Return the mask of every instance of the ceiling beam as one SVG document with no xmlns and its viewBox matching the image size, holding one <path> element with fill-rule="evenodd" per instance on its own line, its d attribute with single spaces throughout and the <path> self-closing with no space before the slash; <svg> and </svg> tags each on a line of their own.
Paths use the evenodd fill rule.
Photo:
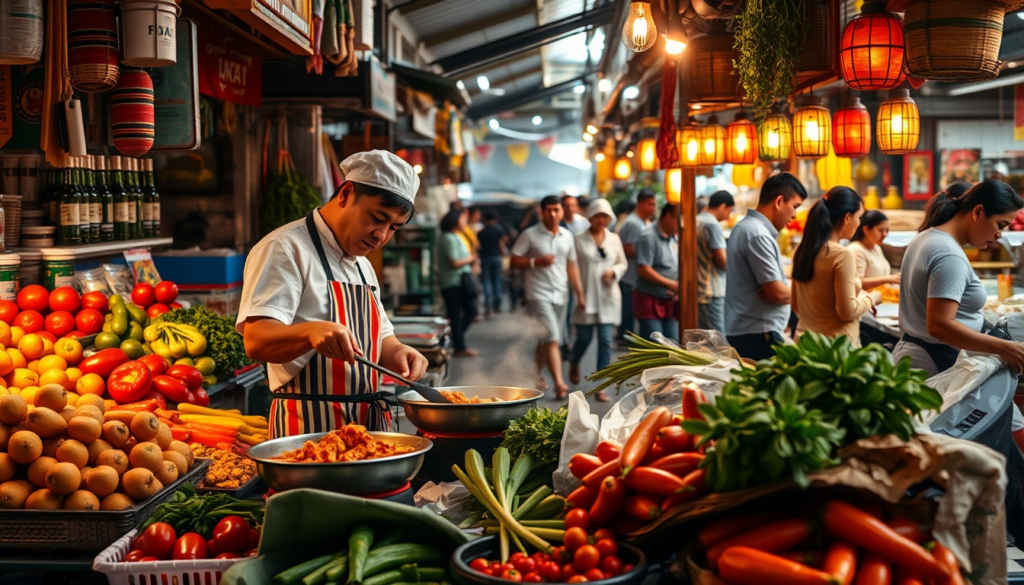
<svg viewBox="0 0 1024 585">
<path fill-rule="evenodd" d="M 529 15 L 536 15 L 537 10 L 535 5 L 528 5 L 519 9 L 504 13 L 483 20 L 472 22 L 472 29 L 460 26 L 420 40 L 425 46 L 430 47 L 457 39 L 467 35 Z"/>
<path fill-rule="evenodd" d="M 586 12 L 562 19 L 470 49 L 437 60 L 433 64 L 438 65 L 445 71 L 445 75 L 451 77 L 458 76 L 505 58 L 532 50 L 569 36 L 589 26 L 603 25 L 612 19 L 616 4 L 611 3 L 590 10 Z"/>
<path fill-rule="evenodd" d="M 549 87 L 540 86 L 511 94 L 497 100 L 477 106 L 470 107 L 467 113 L 470 118 L 476 120 L 502 113 L 533 102 L 544 100 L 548 98 L 571 90 L 578 85 L 586 81 L 588 73 Z"/>
<path fill-rule="evenodd" d="M 388 12 L 397 10 L 401 14 L 405 15 L 426 8 L 439 4 L 446 0 L 410 0 L 406 2 L 390 8 Z"/>
<path fill-rule="evenodd" d="M 524 78 L 544 73 L 543 65 L 538 67 L 516 74 L 508 78 L 491 81 L 491 89 L 498 88 Z M 485 95 L 485 92 L 482 92 L 477 88 L 470 92 L 473 96 Z"/>
<path fill-rule="evenodd" d="M 493 72 L 504 68 L 512 63 L 537 57 L 542 54 L 539 48 L 526 53 L 514 55 L 509 57 L 492 63 L 484 67 L 474 70 L 474 76 L 487 75 Z"/>
</svg>

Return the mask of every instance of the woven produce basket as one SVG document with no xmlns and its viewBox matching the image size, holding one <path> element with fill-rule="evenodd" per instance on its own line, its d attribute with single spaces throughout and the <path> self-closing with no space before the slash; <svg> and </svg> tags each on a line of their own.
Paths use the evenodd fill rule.
<svg viewBox="0 0 1024 585">
<path fill-rule="evenodd" d="M 907 6 L 904 24 L 907 66 L 910 74 L 924 79 L 948 82 L 968 82 L 992 79 L 998 76 L 1000 64 L 998 57 L 1001 43 L 1005 11 L 1008 5 L 1007 0 L 974 0 L 967 2 L 960 0 L 911 0 Z"/>
<path fill-rule="evenodd" d="M 829 0 L 807 0 L 806 4 L 807 18 L 807 34 L 806 43 L 802 54 L 797 63 L 797 72 L 802 73 L 820 73 L 831 72 L 835 69 L 836 59 L 839 49 L 837 32 L 833 26 L 833 12 L 834 8 Z"/>
<path fill-rule="evenodd" d="M 734 34 L 714 31 L 702 36 L 692 39 L 688 48 L 688 57 L 683 60 L 683 74 L 687 90 L 687 98 L 690 103 L 709 102 L 742 102 L 743 92 L 739 76 L 734 70 L 733 63 L 734 59 L 739 60 L 734 48 Z"/>
<path fill-rule="evenodd" d="M 76 90 L 88 93 L 105 92 L 115 87 L 119 74 L 117 20 L 114 1 L 110 0 L 69 0 L 68 5 L 68 67 L 72 85 Z"/>
</svg>

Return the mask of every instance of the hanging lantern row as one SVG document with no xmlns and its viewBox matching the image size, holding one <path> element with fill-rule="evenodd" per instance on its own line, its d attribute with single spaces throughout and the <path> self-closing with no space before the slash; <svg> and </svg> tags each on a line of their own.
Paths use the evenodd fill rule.
<svg viewBox="0 0 1024 585">
<path fill-rule="evenodd" d="M 861 90 L 887 90 L 896 88 L 906 79 L 905 70 L 906 53 L 902 21 L 886 13 L 886 2 L 871 1 L 864 4 L 862 13 L 849 22 L 844 30 L 840 48 L 840 59 L 843 78 L 852 89 Z"/>
<path fill-rule="evenodd" d="M 694 118 L 690 116 L 686 124 L 677 133 L 677 146 L 679 153 L 679 159 L 683 166 L 689 168 L 701 167 L 701 129 Z"/>
<path fill-rule="evenodd" d="M 793 126 L 794 142 L 793 149 L 796 157 L 816 159 L 827 156 L 831 143 L 832 120 L 830 112 L 825 106 L 825 100 L 817 96 L 809 95 L 801 100 L 802 106 L 795 113 Z"/>
<path fill-rule="evenodd" d="M 636 161 L 638 171 L 645 172 L 652 172 L 660 168 L 660 162 L 657 155 L 656 140 L 653 138 L 644 138 L 638 143 Z"/>
<path fill-rule="evenodd" d="M 889 99 L 881 104 L 878 115 L 877 128 L 877 139 L 880 150 L 887 154 L 905 154 L 917 150 L 920 138 L 920 118 L 918 106 L 914 100 L 910 97 L 909 90 L 901 89 L 890 92 Z"/>
<path fill-rule="evenodd" d="M 789 119 L 784 113 L 780 104 L 773 106 L 771 112 L 758 128 L 758 148 L 760 160 L 768 162 L 779 162 L 789 160 L 792 147 L 792 126 Z"/>
<path fill-rule="evenodd" d="M 753 164 L 757 158 L 756 142 L 757 132 L 756 126 L 750 119 L 746 112 L 741 111 L 736 116 L 733 122 L 726 127 L 725 161 L 732 164 Z"/>
<path fill-rule="evenodd" d="M 871 144 L 871 119 L 867 110 L 861 103 L 859 97 L 849 95 L 844 98 L 842 106 L 833 116 L 833 148 L 836 155 L 840 157 L 857 158 L 864 157 L 870 152 Z"/>
<path fill-rule="evenodd" d="M 705 126 L 700 129 L 700 138 L 699 161 L 702 166 L 713 165 L 719 165 L 725 163 L 725 149 L 726 129 L 718 123 L 717 116 L 712 115 Z"/>
<path fill-rule="evenodd" d="M 632 175 L 632 164 L 629 157 L 623 156 L 618 158 L 613 169 L 613 175 L 616 180 L 625 181 L 630 179 Z"/>
</svg>

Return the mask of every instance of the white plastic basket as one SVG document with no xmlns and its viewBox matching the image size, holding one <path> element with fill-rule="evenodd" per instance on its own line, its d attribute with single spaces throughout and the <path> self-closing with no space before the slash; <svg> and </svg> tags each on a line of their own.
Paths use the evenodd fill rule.
<svg viewBox="0 0 1024 585">
<path fill-rule="evenodd" d="M 218 585 L 224 572 L 240 559 L 139 562 L 122 562 L 123 558 L 131 551 L 133 541 L 138 531 L 136 529 L 123 536 L 100 553 L 94 560 L 93 570 L 105 574 L 111 585 Z"/>
</svg>

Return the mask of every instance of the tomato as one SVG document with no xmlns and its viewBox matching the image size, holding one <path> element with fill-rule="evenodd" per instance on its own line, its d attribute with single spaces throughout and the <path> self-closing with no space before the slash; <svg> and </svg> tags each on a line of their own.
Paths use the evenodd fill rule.
<svg viewBox="0 0 1024 585">
<path fill-rule="evenodd" d="M 195 404 L 199 406 L 208 406 L 210 401 L 209 397 L 205 389 L 201 388 L 197 388 L 194 392 L 191 392 Z"/>
<path fill-rule="evenodd" d="M 621 560 L 616 556 L 607 556 L 601 560 L 600 567 L 602 571 L 612 574 L 613 576 L 621 573 L 623 568 Z"/>
<path fill-rule="evenodd" d="M 490 570 L 497 573 L 499 576 L 503 571 L 501 562 L 495 561 L 491 563 Z"/>
<path fill-rule="evenodd" d="M 176 542 L 177 536 L 173 527 L 169 524 L 161 522 L 156 522 L 146 528 L 142 535 L 143 545 L 142 550 L 149 556 L 153 556 L 162 559 L 166 559 L 170 558 Z"/>
<path fill-rule="evenodd" d="M 179 309 L 180 309 L 184 306 L 180 303 L 176 302 L 173 302 L 169 305 L 172 310 Z"/>
<path fill-rule="evenodd" d="M 584 583 L 588 581 L 586 577 L 582 575 L 575 575 L 566 580 L 566 583 Z"/>
<path fill-rule="evenodd" d="M 631 564 L 627 564 L 623 566 L 622 571 L 624 573 L 631 571 L 635 568 L 635 565 Z"/>
<path fill-rule="evenodd" d="M 65 338 L 78 339 L 91 335 L 77 329 L 69 333 L 64 336 Z"/>
<path fill-rule="evenodd" d="M 604 579 L 604 573 L 599 568 L 595 568 L 589 570 L 585 572 L 583 576 L 589 581 L 599 581 Z"/>
<path fill-rule="evenodd" d="M 610 539 L 614 540 L 614 534 L 608 529 L 603 528 L 595 531 L 592 536 L 594 542 L 605 539 Z"/>
<path fill-rule="evenodd" d="M 62 286 L 53 290 L 49 295 L 48 302 L 49 308 L 53 311 L 63 311 L 74 312 L 78 310 L 80 306 L 80 297 L 78 292 L 71 286 Z"/>
<path fill-rule="evenodd" d="M 540 552 L 537 552 L 529 557 L 536 563 L 538 570 L 544 563 L 549 561 L 550 557 L 544 553 Z"/>
<path fill-rule="evenodd" d="M 128 362 L 128 357 L 120 348 L 109 348 L 100 351 L 85 359 L 78 366 L 83 374 L 95 373 L 107 379 L 116 368 Z"/>
<path fill-rule="evenodd" d="M 153 377 L 147 366 L 137 362 L 130 362 L 118 366 L 110 375 L 107 382 L 107 392 L 117 403 L 128 403 L 138 401 L 149 392 L 153 382 Z"/>
<path fill-rule="evenodd" d="M 232 515 L 223 518 L 218 522 L 213 531 L 213 539 L 218 550 L 222 552 L 241 552 L 249 547 L 250 535 L 250 527 L 243 517 Z"/>
<path fill-rule="evenodd" d="M 492 576 L 494 575 L 493 571 L 489 568 L 479 571 L 482 573 L 488 576 Z"/>
<path fill-rule="evenodd" d="M 590 527 L 590 518 L 589 513 L 587 510 L 580 508 L 573 508 L 566 513 L 565 522 L 565 528 L 579 527 L 586 530 Z"/>
<path fill-rule="evenodd" d="M 131 292 L 131 301 L 143 308 L 146 308 L 156 302 L 155 295 L 155 291 L 153 285 L 146 283 L 140 283 L 135 285 Z"/>
<path fill-rule="evenodd" d="M 103 316 L 98 310 L 86 308 L 81 310 L 74 318 L 74 322 L 78 330 L 82 331 L 88 334 L 98 333 L 102 328 L 104 321 Z"/>
<path fill-rule="evenodd" d="M 14 302 L 6 300 L 0 300 L 0 320 L 9 325 L 13 324 L 15 318 L 20 311 L 19 307 Z"/>
<path fill-rule="evenodd" d="M 609 538 L 605 538 L 597 541 L 595 545 L 600 554 L 601 558 L 603 558 L 616 555 L 618 551 L 618 547 L 615 540 Z"/>
<path fill-rule="evenodd" d="M 509 562 L 514 564 L 516 560 L 524 558 L 528 555 L 522 552 L 516 552 L 511 554 L 509 558 Z"/>
<path fill-rule="evenodd" d="M 149 556 L 147 556 L 140 559 L 140 562 L 156 562 L 162 560 L 155 557 Z"/>
<path fill-rule="evenodd" d="M 149 368 L 153 376 L 163 375 L 166 371 L 168 367 L 167 360 L 155 354 L 144 356 L 136 361 L 144 364 Z"/>
<path fill-rule="evenodd" d="M 47 331 L 39 331 L 35 333 L 41 337 L 50 341 L 50 342 L 55 344 L 58 338 L 51 333 Z"/>
<path fill-rule="evenodd" d="M 143 550 L 143 538 L 140 533 L 133 541 L 131 550 Z"/>
<path fill-rule="evenodd" d="M 567 550 L 574 551 L 580 547 L 587 544 L 588 540 L 587 533 L 583 528 L 577 527 L 573 527 L 566 530 L 563 538 L 563 542 Z"/>
<path fill-rule="evenodd" d="M 242 557 L 244 558 L 248 558 L 252 557 L 257 556 L 258 552 L 258 549 L 254 547 L 254 548 L 247 549 L 243 554 Z"/>
<path fill-rule="evenodd" d="M 499 569 L 495 571 L 495 574 L 499 575 L 507 571 L 515 570 L 515 566 L 510 563 L 504 563 L 499 565 Z"/>
<path fill-rule="evenodd" d="M 541 575 L 547 582 L 557 582 L 561 576 L 561 567 L 557 562 L 549 561 L 544 563 L 539 569 Z"/>
<path fill-rule="evenodd" d="M 523 582 L 530 583 L 542 583 L 543 579 L 540 575 L 535 572 L 531 572 L 526 574 L 523 578 Z"/>
<path fill-rule="evenodd" d="M 569 561 L 571 559 L 571 555 L 568 552 L 565 546 L 559 546 L 552 548 L 550 555 L 551 559 L 557 563 L 562 564 Z"/>
<path fill-rule="evenodd" d="M 47 315 L 44 322 L 46 330 L 59 338 L 74 330 L 76 326 L 76 319 L 71 313 L 65 310 L 58 310 Z"/>
<path fill-rule="evenodd" d="M 169 304 L 173 302 L 177 299 L 179 291 L 177 286 L 174 282 L 168 281 L 162 281 L 156 285 L 154 293 L 157 302 L 165 304 Z"/>
<path fill-rule="evenodd" d="M 39 312 L 48 310 L 49 292 L 46 288 L 40 285 L 28 285 L 19 291 L 16 298 L 18 306 L 24 311 L 30 310 Z"/>
<path fill-rule="evenodd" d="M 151 319 L 159 316 L 170 311 L 170 307 L 161 303 L 157 303 L 150 306 L 147 310 L 147 314 Z"/>
<path fill-rule="evenodd" d="M 132 550 L 124 558 L 123 562 L 137 562 L 142 560 L 146 555 L 144 551 L 140 550 Z"/>
<path fill-rule="evenodd" d="M 518 571 L 514 569 L 510 569 L 503 572 L 500 578 L 504 580 L 515 582 L 522 582 L 522 574 Z"/>
<path fill-rule="evenodd" d="M 198 369 L 193 366 L 182 364 L 176 364 L 169 367 L 166 372 L 167 375 L 182 381 L 186 384 L 189 390 L 195 390 L 201 388 L 203 375 Z"/>
<path fill-rule="evenodd" d="M 531 558 L 524 556 L 513 561 L 513 564 L 518 571 L 523 574 L 534 573 L 537 569 L 537 562 Z"/>
<path fill-rule="evenodd" d="M 489 564 L 487 560 L 481 557 L 473 559 L 468 566 L 472 569 L 478 571 L 482 571 L 489 568 Z"/>
<path fill-rule="evenodd" d="M 103 314 L 109 313 L 109 302 L 105 294 L 99 291 L 90 291 L 81 296 L 81 307 L 95 310 Z"/>
<path fill-rule="evenodd" d="M 206 559 L 208 554 L 206 540 L 200 535 L 194 532 L 190 532 L 181 536 L 175 543 L 172 555 L 172 560 L 197 560 Z"/>
<path fill-rule="evenodd" d="M 573 556 L 573 564 L 579 572 L 585 572 L 598 566 L 600 562 L 601 555 L 597 548 L 592 545 L 583 545 L 576 549 Z"/>
<path fill-rule="evenodd" d="M 217 559 L 239 559 L 242 557 L 238 553 L 232 552 L 225 552 L 217 554 L 214 558 Z"/>
<path fill-rule="evenodd" d="M 579 574 L 575 567 L 570 563 L 561 567 L 561 572 L 559 582 L 565 583 L 566 582 L 572 582 L 571 579 L 572 579 L 579 575 Z"/>
<path fill-rule="evenodd" d="M 216 544 L 212 538 L 207 541 L 207 551 L 208 555 L 212 556 L 217 554 L 222 551 L 217 550 Z"/>
<path fill-rule="evenodd" d="M 257 547 L 259 543 L 261 535 L 261 531 L 254 528 L 250 529 L 250 547 Z"/>
<path fill-rule="evenodd" d="M 13 325 L 21 328 L 26 333 L 36 333 L 42 331 L 44 326 L 44 318 L 37 310 L 25 310 L 18 314 L 14 321 Z"/>
<path fill-rule="evenodd" d="M 178 403 L 189 403 L 190 392 L 184 382 L 168 375 L 152 376 L 152 385 L 154 389 L 169 400 Z M 245 537 L 248 538 L 248 532 Z"/>
</svg>

